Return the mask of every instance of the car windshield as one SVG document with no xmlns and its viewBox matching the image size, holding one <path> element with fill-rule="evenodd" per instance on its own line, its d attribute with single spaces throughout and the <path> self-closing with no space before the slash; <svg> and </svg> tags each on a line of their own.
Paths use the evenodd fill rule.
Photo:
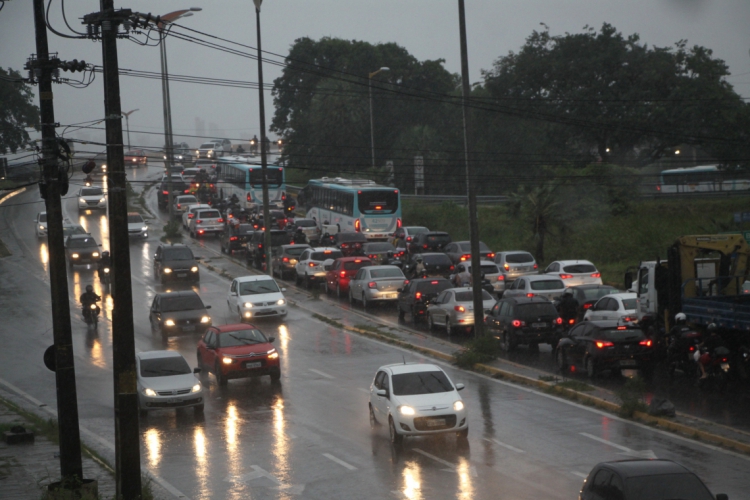
<svg viewBox="0 0 750 500">
<path fill-rule="evenodd" d="M 293 247 L 288 247 L 285 251 L 285 253 L 291 256 L 297 257 L 301 255 L 303 251 L 307 249 L 309 247 L 303 246 L 295 246 Z"/>
<path fill-rule="evenodd" d="M 634 299 L 624 299 L 622 300 L 623 306 L 625 310 L 635 310 L 636 308 L 636 303 L 637 299 L 633 298 Z"/>
<path fill-rule="evenodd" d="M 516 264 L 527 263 L 531 263 L 535 261 L 532 255 L 528 253 L 514 253 L 506 255 L 505 260 L 508 263 Z"/>
<path fill-rule="evenodd" d="M 440 393 L 453 391 L 453 386 L 443 371 L 426 371 L 393 375 L 393 395 L 411 395 Z"/>
<path fill-rule="evenodd" d="M 631 328 L 627 329 L 614 329 L 604 329 L 595 334 L 595 337 L 599 339 L 614 341 L 628 341 L 644 339 L 645 336 L 641 329 L 635 329 Z"/>
<path fill-rule="evenodd" d="M 40 213 L 39 216 L 39 222 L 46 222 L 47 220 L 47 214 L 45 213 Z"/>
<path fill-rule="evenodd" d="M 295 225 L 298 227 L 316 227 L 316 224 L 317 225 L 315 221 L 310 219 L 299 219 L 295 221 Z"/>
<path fill-rule="evenodd" d="M 87 234 L 85 230 L 82 226 L 78 225 L 71 225 L 69 226 L 63 226 L 63 232 L 65 237 L 76 234 Z"/>
<path fill-rule="evenodd" d="M 177 248 L 165 249 L 163 253 L 163 259 L 171 261 L 178 260 L 193 260 L 194 258 L 192 253 L 190 249 L 182 247 L 184 248 Z"/>
<path fill-rule="evenodd" d="M 253 226 L 249 224 L 240 224 L 236 229 L 236 233 L 241 234 L 249 234 L 254 232 L 255 230 Z"/>
<path fill-rule="evenodd" d="M 531 303 L 527 304 L 518 304 L 516 307 L 515 315 L 522 318 L 549 316 L 558 316 L 558 313 L 555 307 L 550 303 Z"/>
<path fill-rule="evenodd" d="M 610 294 L 616 293 L 619 291 L 612 287 L 602 287 L 598 288 L 583 289 L 584 296 L 587 301 L 596 300 Z"/>
<path fill-rule="evenodd" d="M 127 152 L 124 154 L 127 156 L 136 156 L 140 154 L 140 151 L 138 150 L 131 150 Z"/>
<path fill-rule="evenodd" d="M 343 269 L 348 271 L 357 270 L 363 267 L 366 267 L 372 265 L 371 261 L 367 260 L 362 260 L 358 259 L 353 261 L 347 261 L 343 263 Z"/>
<path fill-rule="evenodd" d="M 530 286 L 532 290 L 536 290 L 540 291 L 545 290 L 550 290 L 563 289 L 564 285 L 562 281 L 553 279 L 551 280 L 546 280 L 530 281 Z"/>
<path fill-rule="evenodd" d="M 453 263 L 448 256 L 444 254 L 437 254 L 433 255 L 422 255 L 424 265 L 445 265 L 449 266 Z"/>
<path fill-rule="evenodd" d="M 441 292 L 447 289 L 452 287 L 451 282 L 445 279 L 441 279 L 439 280 L 421 281 L 416 283 L 416 291 L 423 293 L 423 294 L 427 293 L 436 294 Z"/>
<path fill-rule="evenodd" d="M 94 239 L 90 237 L 84 238 L 70 238 L 68 242 L 68 248 L 87 248 L 98 247 L 98 245 Z"/>
<path fill-rule="evenodd" d="M 379 253 L 393 251 L 394 247 L 389 243 L 369 243 L 363 246 L 363 252 L 368 253 L 372 252 Z"/>
<path fill-rule="evenodd" d="M 281 231 L 277 232 L 271 231 L 271 247 L 279 246 L 290 243 L 291 238 L 289 234 L 285 231 Z"/>
<path fill-rule="evenodd" d="M 163 297 L 161 300 L 161 312 L 172 312 L 204 309 L 204 305 L 198 295 L 194 293 L 194 295 L 171 297 Z"/>
<path fill-rule="evenodd" d="M 664 474 L 632 477 L 625 480 L 626 498 L 636 498 L 640 500 L 658 500 L 669 499 L 692 500 L 713 500 L 713 496 L 696 476 L 692 474 L 686 473 L 682 474 Z"/>
<path fill-rule="evenodd" d="M 265 280 L 260 280 L 244 282 L 239 283 L 239 295 L 247 295 L 262 294 L 280 292 L 280 290 L 276 282 L 272 279 L 263 279 Z"/>
<path fill-rule="evenodd" d="M 82 189 L 81 190 L 81 196 L 100 196 L 103 194 L 103 190 L 100 188 L 84 188 Z"/>
<path fill-rule="evenodd" d="M 371 278 L 375 279 L 380 278 L 405 278 L 401 270 L 397 268 L 391 269 L 376 269 L 370 271 Z"/>
<path fill-rule="evenodd" d="M 260 330 L 256 329 L 249 329 L 247 330 L 243 330 L 227 332 L 223 332 L 218 335 L 217 347 L 232 347 L 245 345 L 249 345 L 268 342 L 268 340 Z"/>
<path fill-rule="evenodd" d="M 143 223 L 144 221 L 141 215 L 133 214 L 135 215 L 128 215 L 128 223 Z"/>
<path fill-rule="evenodd" d="M 337 250 L 338 251 L 314 252 L 312 253 L 310 259 L 314 261 L 323 261 L 329 259 L 335 259 L 343 256 L 342 252 Z"/>
<path fill-rule="evenodd" d="M 220 213 L 216 210 L 211 210 L 209 211 L 203 211 L 198 214 L 198 217 L 202 219 L 204 218 L 207 219 L 217 219 L 221 217 Z"/>
<path fill-rule="evenodd" d="M 470 252 L 471 250 L 471 246 L 470 242 L 464 242 L 459 244 L 460 250 L 464 252 Z M 480 241 L 479 243 L 480 251 L 487 251 L 491 250 L 487 246 L 487 245 Z"/>
<path fill-rule="evenodd" d="M 563 267 L 563 271 L 567 273 L 593 273 L 597 272 L 596 267 L 590 264 L 576 264 L 574 265 L 568 265 Z"/>
<path fill-rule="evenodd" d="M 496 264 L 490 264 L 482 263 L 481 268 L 481 273 L 486 274 L 499 274 L 499 270 Z"/>
<path fill-rule="evenodd" d="M 462 291 L 456 292 L 455 297 L 456 302 L 473 302 L 473 293 L 470 289 L 469 291 Z M 493 298 L 487 291 L 483 290 L 482 293 L 482 300 L 485 301 L 489 300 L 493 300 Z"/>
<path fill-rule="evenodd" d="M 190 366 L 182 356 L 171 356 L 170 357 L 143 359 L 140 362 L 140 373 L 141 377 L 160 377 L 178 375 L 191 374 Z"/>
</svg>

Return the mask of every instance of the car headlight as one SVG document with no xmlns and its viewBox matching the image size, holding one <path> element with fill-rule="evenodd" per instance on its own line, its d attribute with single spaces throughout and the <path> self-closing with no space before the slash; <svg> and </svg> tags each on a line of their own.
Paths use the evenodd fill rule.
<svg viewBox="0 0 750 500">
<path fill-rule="evenodd" d="M 459 400 L 454 402 L 453 407 L 454 411 L 460 411 L 464 409 L 464 405 L 462 401 Z"/>
<path fill-rule="evenodd" d="M 192 268 L 191 266 L 191 272 L 198 272 L 198 268 L 197 266 L 193 266 Z"/>
<path fill-rule="evenodd" d="M 74 253 L 70 256 L 75 259 L 79 258 L 79 254 L 78 253 Z"/>
<path fill-rule="evenodd" d="M 222 360 L 223 363 L 226 364 L 231 364 L 233 361 L 233 359 L 228 357 L 224 357 Z"/>
<path fill-rule="evenodd" d="M 79 203 L 81 203 L 85 204 L 86 202 L 87 201 L 83 198 L 79 198 Z"/>
<path fill-rule="evenodd" d="M 246 302 L 245 304 L 244 302 L 244 307 L 247 308 L 252 308 L 253 306 L 254 305 L 250 302 Z"/>
<path fill-rule="evenodd" d="M 280 356 L 279 355 L 275 348 L 273 348 L 267 352 L 268 358 L 269 359 L 276 359 Z"/>
<path fill-rule="evenodd" d="M 166 266 L 163 270 L 164 275 L 165 274 L 168 274 L 172 272 L 172 269 L 167 267 Z"/>
<path fill-rule="evenodd" d="M 143 392 L 146 396 L 148 396 L 152 397 L 157 395 L 157 394 L 154 390 L 149 388 L 145 388 Z"/>
<path fill-rule="evenodd" d="M 175 324 L 174 320 L 170 319 L 168 319 L 165 321 L 165 325 L 168 326 L 175 326 Z"/>
<path fill-rule="evenodd" d="M 201 390 L 201 385 L 199 384 L 195 384 L 191 389 L 192 394 L 193 393 L 198 392 Z"/>
<path fill-rule="evenodd" d="M 105 202 L 105 198 L 101 197 L 103 198 L 100 198 L 99 203 L 103 203 Z"/>
<path fill-rule="evenodd" d="M 205 315 L 203 316 L 202 316 L 200 321 L 204 324 L 210 322 L 211 320 L 211 318 L 209 316 Z"/>
<path fill-rule="evenodd" d="M 43 231 L 47 229 L 43 226 L 41 225 L 40 224 L 39 229 Z"/>
<path fill-rule="evenodd" d="M 285 299 L 280 299 L 277 301 L 277 305 L 284 305 L 286 303 Z"/>
<path fill-rule="evenodd" d="M 99 253 L 97 252 L 93 252 L 92 255 L 92 257 L 99 257 Z"/>
<path fill-rule="evenodd" d="M 200 151 L 198 150 L 196 150 L 196 155 L 198 155 L 199 157 Z"/>
<path fill-rule="evenodd" d="M 405 415 L 410 416 L 415 414 L 415 410 L 411 407 L 406 405 L 401 405 L 403 406 L 399 406 L 399 412 L 403 415 Z"/>
</svg>

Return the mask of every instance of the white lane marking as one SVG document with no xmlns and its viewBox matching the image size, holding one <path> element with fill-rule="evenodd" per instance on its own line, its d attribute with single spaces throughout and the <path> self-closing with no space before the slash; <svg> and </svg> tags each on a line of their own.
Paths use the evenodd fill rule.
<svg viewBox="0 0 750 500">
<path fill-rule="evenodd" d="M 57 411 L 53 409 L 11 383 L 1 378 L 0 383 L 9 389 L 52 416 L 57 418 Z M 149 470 L 142 468 L 144 473 L 177 498 L 187 500 L 191 499 L 158 475 Z M 80 433 L 97 442 L 114 453 L 115 449 L 114 444 L 101 437 L 83 426 L 79 424 Z"/>
<path fill-rule="evenodd" d="M 327 453 L 325 453 L 321 454 L 330 460 L 346 468 L 349 470 L 357 470 L 357 468 L 332 455 Z"/>
<path fill-rule="evenodd" d="M 570 471 L 573 475 L 586 479 L 588 476 L 588 474 L 583 473 L 575 471 Z"/>
<path fill-rule="evenodd" d="M 502 442 L 496 439 L 493 439 L 485 438 L 485 441 L 492 442 L 500 446 L 508 449 L 515 452 L 520 453 L 525 453 L 525 451 Z"/>
<path fill-rule="evenodd" d="M 309 368 L 309 371 L 313 372 L 319 375 L 329 379 L 333 379 L 336 378 L 328 374 L 318 370 Z"/>
<path fill-rule="evenodd" d="M 423 455 L 431 459 L 448 467 L 447 471 L 457 472 L 457 466 L 454 464 L 422 450 L 417 448 L 413 448 L 413 452 L 414 451 Z M 475 466 L 470 466 L 470 473 L 472 477 L 477 477 L 477 472 Z"/>
<path fill-rule="evenodd" d="M 651 459 L 655 459 L 657 458 L 655 454 L 652 450 L 643 450 L 637 451 L 601 438 L 587 433 L 579 433 L 583 436 L 610 446 L 621 450 L 623 454 L 633 457 Z"/>
</svg>

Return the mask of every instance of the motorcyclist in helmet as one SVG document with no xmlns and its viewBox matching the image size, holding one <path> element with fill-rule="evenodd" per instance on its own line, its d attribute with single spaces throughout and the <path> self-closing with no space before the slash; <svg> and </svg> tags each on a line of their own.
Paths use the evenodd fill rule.
<svg viewBox="0 0 750 500">
<path fill-rule="evenodd" d="M 293 238 L 293 242 L 296 244 L 303 244 L 307 243 L 307 237 L 304 232 L 302 227 L 298 227 L 294 233 Z"/>
<path fill-rule="evenodd" d="M 456 268 L 457 272 L 454 276 L 454 285 L 458 287 L 463 287 L 472 285 L 472 277 L 470 273 L 466 264 L 460 264 Z"/>
<path fill-rule="evenodd" d="M 80 300 L 82 307 L 82 311 L 85 318 L 88 314 L 90 314 L 90 306 L 101 300 L 101 297 L 94 292 L 92 285 L 86 285 L 86 291 L 80 296 Z"/>
<path fill-rule="evenodd" d="M 574 324 L 578 317 L 579 304 L 577 299 L 575 298 L 573 290 L 569 288 L 566 288 L 558 304 L 558 311 L 563 320 L 564 324 L 567 326 L 572 325 L 571 321 L 572 319 Z"/>
<path fill-rule="evenodd" d="M 705 367 L 710 363 L 711 359 L 714 355 L 714 351 L 719 347 L 724 347 L 724 340 L 718 335 L 718 328 L 715 323 L 711 323 L 707 327 L 708 336 L 698 345 L 699 351 L 705 350 L 704 354 L 701 354 L 698 360 L 698 365 L 701 372 L 701 379 L 707 378 L 707 375 Z"/>
<path fill-rule="evenodd" d="M 415 265 L 413 271 L 415 278 L 423 277 L 426 273 L 426 268 L 423 261 L 423 257 L 421 254 L 417 254 L 414 259 L 415 261 Z"/>
<path fill-rule="evenodd" d="M 104 268 L 109 268 L 111 271 L 111 259 L 109 251 L 103 251 L 100 259 L 98 263 L 98 274 L 100 281 L 104 276 Z"/>
</svg>

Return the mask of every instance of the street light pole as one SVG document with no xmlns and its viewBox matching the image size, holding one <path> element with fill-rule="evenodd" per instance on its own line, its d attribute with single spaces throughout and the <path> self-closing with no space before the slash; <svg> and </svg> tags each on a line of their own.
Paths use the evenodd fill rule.
<svg viewBox="0 0 750 500">
<path fill-rule="evenodd" d="M 382 71 L 387 71 L 390 69 L 387 67 L 382 67 L 374 72 L 368 74 L 369 102 L 370 121 L 371 135 L 371 148 L 372 168 L 375 169 L 375 154 L 374 131 L 373 106 L 372 89 L 372 78 Z"/>
<path fill-rule="evenodd" d="M 126 119 L 126 125 L 128 141 L 128 149 L 131 149 L 131 144 L 129 132 L 129 115 L 139 110 L 140 109 L 135 109 L 128 112 L 123 112 L 122 114 Z"/>
</svg>

